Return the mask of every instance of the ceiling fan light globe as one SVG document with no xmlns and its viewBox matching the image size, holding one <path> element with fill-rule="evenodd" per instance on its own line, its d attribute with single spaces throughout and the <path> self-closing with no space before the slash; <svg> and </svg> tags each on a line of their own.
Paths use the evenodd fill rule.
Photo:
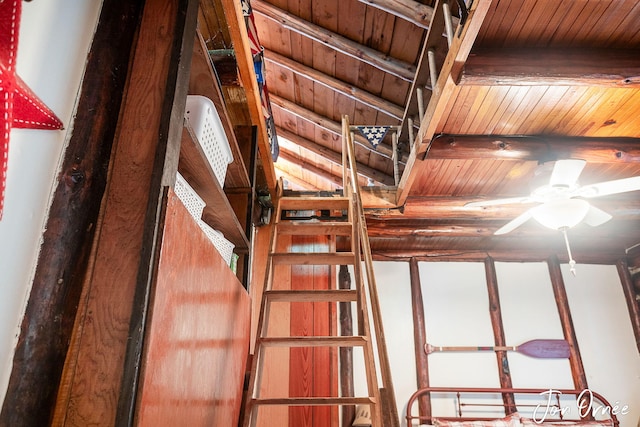
<svg viewBox="0 0 640 427">
<path fill-rule="evenodd" d="M 590 207 L 589 203 L 581 199 L 565 199 L 563 200 L 555 200 L 549 201 L 532 209 L 531 212 L 534 219 L 544 226 L 551 229 L 559 230 L 573 227 L 582 221 L 586 216 Z"/>
</svg>

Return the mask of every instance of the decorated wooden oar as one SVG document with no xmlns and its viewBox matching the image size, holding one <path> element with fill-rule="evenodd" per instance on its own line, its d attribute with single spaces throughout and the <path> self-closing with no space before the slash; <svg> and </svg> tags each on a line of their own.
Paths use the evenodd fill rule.
<svg viewBox="0 0 640 427">
<path fill-rule="evenodd" d="M 430 354 L 436 352 L 459 352 L 482 351 L 514 351 L 531 357 L 540 358 L 569 358 L 570 354 L 570 346 L 566 340 L 558 339 L 535 339 L 516 346 L 434 346 L 430 344 L 425 344 L 425 353 Z"/>
</svg>

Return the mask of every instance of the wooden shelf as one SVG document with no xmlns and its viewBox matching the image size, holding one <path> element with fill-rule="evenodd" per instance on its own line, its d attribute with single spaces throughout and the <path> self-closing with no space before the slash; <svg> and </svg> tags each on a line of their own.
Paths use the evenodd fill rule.
<svg viewBox="0 0 640 427">
<path fill-rule="evenodd" d="M 235 251 L 239 253 L 248 252 L 249 242 L 243 227 L 240 223 L 225 193 L 218 182 L 201 146 L 198 142 L 189 125 L 185 123 L 181 144 L 178 170 L 198 194 L 206 203 L 202 219 L 213 228 L 223 233 L 225 237 L 236 246 Z"/>
<path fill-rule="evenodd" d="M 232 122 L 229 117 L 222 94 L 217 83 L 217 78 L 210 62 L 207 48 L 200 32 L 196 30 L 196 37 L 191 67 L 189 86 L 189 94 L 205 96 L 213 101 L 220 118 L 230 146 L 234 161 L 228 166 L 225 184 L 225 188 L 240 188 L 249 189 L 251 186 L 248 173 L 243 160 L 243 156 L 238 143 Z"/>
</svg>

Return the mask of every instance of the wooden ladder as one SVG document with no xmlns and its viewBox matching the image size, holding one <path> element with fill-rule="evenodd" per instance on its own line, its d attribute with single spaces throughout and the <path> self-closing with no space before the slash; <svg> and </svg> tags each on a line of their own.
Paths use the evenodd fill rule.
<svg viewBox="0 0 640 427">
<path fill-rule="evenodd" d="M 344 195 L 316 196 L 292 196 L 279 194 L 275 211 L 275 221 L 272 232 L 253 357 L 251 361 L 251 374 L 244 406 L 243 427 L 257 426 L 259 407 L 271 405 L 292 406 L 318 406 L 369 405 L 373 427 L 394 427 L 399 424 L 387 358 L 375 285 L 371 286 L 373 269 L 359 194 L 345 177 Z M 367 385 L 368 395 L 361 397 L 339 396 L 307 397 L 264 397 L 260 393 L 266 349 L 275 346 L 292 348 L 299 347 L 361 347 Z M 270 307 L 273 302 L 326 302 L 330 303 L 355 302 L 357 316 L 358 336 L 269 336 Z M 297 285 L 295 290 L 273 290 L 275 265 L 352 265 L 355 281 L 355 289 L 300 290 Z M 335 243 L 328 252 L 278 252 L 278 238 L 287 235 L 322 236 L 342 236 L 347 243 L 337 252 Z M 381 364 L 381 377 L 384 388 L 379 387 L 375 362 L 374 349 Z M 322 213 L 303 219 L 290 216 L 290 212 Z M 372 305 L 371 315 L 374 325 L 376 347 L 371 331 L 369 309 Z M 352 140 L 347 136 L 346 145 Z M 365 273 L 361 266 L 365 263 Z M 329 283 L 338 283 L 335 279 Z M 338 373 L 330 373 L 336 377 Z"/>
</svg>

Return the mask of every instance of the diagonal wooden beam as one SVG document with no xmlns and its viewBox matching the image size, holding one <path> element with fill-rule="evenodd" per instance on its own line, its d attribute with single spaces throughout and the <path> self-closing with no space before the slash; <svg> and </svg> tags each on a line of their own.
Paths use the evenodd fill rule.
<svg viewBox="0 0 640 427">
<path fill-rule="evenodd" d="M 334 175 L 328 171 L 317 166 L 311 163 L 299 158 L 296 154 L 288 150 L 283 147 L 280 147 L 279 157 L 288 162 L 296 164 L 307 171 L 314 174 L 335 185 L 342 187 L 343 184 L 341 176 Z"/>
<path fill-rule="evenodd" d="M 634 49 L 498 49 L 475 50 L 469 57 L 459 77 L 459 85 L 484 85 L 488 86 L 505 85 L 511 86 L 516 85 L 528 86 L 541 85 L 552 85 L 614 87 L 623 87 L 636 88 L 640 87 L 640 50 Z"/>
<path fill-rule="evenodd" d="M 640 161 L 640 138 L 568 137 L 542 136 L 527 136 L 521 137 L 513 136 L 457 135 L 439 135 L 433 139 L 426 158 L 431 159 L 494 159 L 539 161 L 572 158 L 580 158 L 589 162 L 612 163 L 627 163 Z"/>
<path fill-rule="evenodd" d="M 431 7 L 413 0 L 359 0 L 359 1 L 375 8 L 379 9 L 410 22 L 422 28 L 428 29 L 435 9 Z M 454 25 L 457 25 L 458 18 L 454 18 Z"/>
<path fill-rule="evenodd" d="M 415 73 L 415 67 L 407 62 L 401 61 L 361 44 L 354 42 L 339 34 L 331 32 L 324 28 L 304 20 L 294 15 L 276 7 L 262 0 L 253 0 L 251 4 L 255 12 L 278 23 L 283 27 L 316 41 L 328 47 L 359 60 L 406 81 L 412 81 Z"/>
<path fill-rule="evenodd" d="M 323 157 L 330 162 L 341 167 L 342 163 L 342 154 L 307 139 L 299 136 L 287 130 L 278 127 L 276 130 L 277 135 L 283 137 L 301 147 Z M 357 170 L 358 174 L 366 178 L 369 178 L 381 185 L 391 186 L 395 183 L 392 177 L 361 163 L 357 163 Z"/>
<path fill-rule="evenodd" d="M 411 187 L 420 169 L 420 164 L 431 140 L 438 130 L 441 124 L 448 116 L 453 106 L 454 93 L 458 90 L 455 81 L 468 57 L 493 0 L 477 0 L 472 3 L 466 23 L 461 29 L 457 31 L 439 75 L 423 117 L 421 121 L 420 128 L 415 143 L 411 149 L 411 153 L 399 184 L 397 204 L 402 205 L 408 196 Z M 411 107 L 408 103 L 407 110 Z M 430 28 L 430 33 L 434 30 Z"/>
<path fill-rule="evenodd" d="M 317 187 L 311 184 L 292 174 L 287 170 L 281 166 L 276 162 L 274 165 L 275 169 L 286 179 L 291 182 L 303 188 L 308 191 L 320 191 L 323 190 Z"/>
<path fill-rule="evenodd" d="M 269 97 L 272 105 L 292 114 L 301 119 L 311 123 L 335 135 L 342 136 L 342 131 L 341 124 L 296 104 L 293 102 L 274 94 L 270 93 Z M 356 134 L 354 141 L 357 145 L 368 150 L 373 154 L 379 155 L 390 160 L 392 159 L 392 148 L 385 144 L 380 144 L 374 149 L 362 135 Z M 406 154 L 401 154 L 400 163 L 404 164 L 408 157 Z"/>
<path fill-rule="evenodd" d="M 320 84 L 328 88 L 389 116 L 401 121 L 404 111 L 402 107 L 374 95 L 366 91 L 337 79 L 270 50 L 264 49 L 264 56 L 267 61 L 289 70 L 296 74 Z"/>
</svg>

